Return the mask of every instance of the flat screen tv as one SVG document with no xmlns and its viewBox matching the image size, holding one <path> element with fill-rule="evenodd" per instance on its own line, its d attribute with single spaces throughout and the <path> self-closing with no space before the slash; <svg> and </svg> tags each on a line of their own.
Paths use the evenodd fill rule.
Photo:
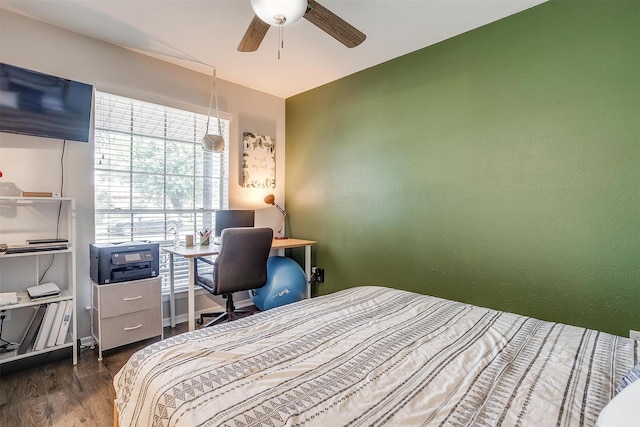
<svg viewBox="0 0 640 427">
<path fill-rule="evenodd" d="M 29 70 L 0 62 L 0 132 L 5 132 L 84 142 L 88 142 L 91 116 L 93 87 L 87 84 Z"/>
</svg>

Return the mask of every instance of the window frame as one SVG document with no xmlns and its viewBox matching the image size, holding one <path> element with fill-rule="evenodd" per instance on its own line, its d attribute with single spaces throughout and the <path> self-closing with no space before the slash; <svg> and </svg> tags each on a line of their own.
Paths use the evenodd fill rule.
<svg viewBox="0 0 640 427">
<path fill-rule="evenodd" d="M 169 224 L 174 224 L 175 218 L 189 218 L 178 234 L 184 245 L 184 236 L 205 227 L 213 229 L 214 225 L 215 210 L 229 208 L 229 151 L 227 146 L 222 154 L 210 154 L 201 149 L 201 140 L 205 133 L 207 115 L 200 112 L 202 108 L 181 103 L 177 108 L 174 102 L 158 102 L 120 94 L 115 91 L 95 90 L 94 159 L 94 199 L 95 241 L 101 243 L 135 240 L 145 237 L 146 241 L 157 242 L 161 247 L 175 245 L 175 236 L 169 232 Z M 167 181 L 172 178 L 178 180 L 185 178 L 184 174 L 168 172 L 167 146 L 172 144 L 185 148 L 193 147 L 193 171 L 187 177 L 193 181 L 191 187 L 193 191 L 190 207 L 174 206 L 168 208 Z M 134 175 L 143 180 L 150 177 L 162 177 L 162 205 L 142 208 L 136 205 L 134 186 L 135 182 Z M 101 174 L 129 176 L 128 207 L 114 207 L 112 201 L 115 197 L 110 194 L 106 197 L 111 207 L 98 200 L 105 190 L 105 184 L 100 182 Z M 105 126 L 106 107 L 100 104 L 106 102 L 106 98 L 131 104 L 131 126 L 126 130 Z M 142 122 L 145 118 L 136 117 L 135 105 L 164 111 L 164 130 L 162 134 L 147 135 L 136 130 L 136 120 Z M 144 170 L 143 159 L 135 158 L 136 143 L 142 146 L 150 141 L 162 141 L 163 160 L 162 173 Z M 118 167 L 112 166 L 117 162 L 111 158 L 109 167 L 100 163 L 104 158 L 103 147 L 110 144 L 117 145 L 113 142 L 104 142 L 109 138 L 125 140 L 129 147 L 128 168 L 121 169 L 123 160 L 119 159 Z M 193 119 L 193 136 L 188 139 L 177 139 L 165 130 L 172 127 L 166 123 L 181 117 Z M 175 257 L 174 262 L 175 293 L 185 291 L 188 284 L 188 263 Z M 169 255 L 160 250 L 160 274 L 163 278 L 163 295 L 170 294 Z M 104 230 L 104 216 L 118 218 L 130 224 L 130 232 L 110 232 L 110 227 Z M 140 218 L 151 224 L 159 224 L 159 229 L 148 234 L 133 232 Z M 224 140 L 229 142 L 230 114 L 220 113 Z M 215 117 L 211 117 L 208 132 L 218 134 L 218 128 Z M 206 174 L 207 161 L 217 173 Z M 204 189 L 209 185 L 213 189 L 208 194 Z M 138 129 L 143 129 L 147 123 L 139 123 Z M 198 175 L 198 166 L 202 166 L 203 173 Z M 202 194 L 196 195 L 199 184 Z M 202 156 L 201 164 L 196 160 Z M 180 113 L 170 118 L 174 112 Z M 160 120 L 154 116 L 150 120 Z"/>
</svg>

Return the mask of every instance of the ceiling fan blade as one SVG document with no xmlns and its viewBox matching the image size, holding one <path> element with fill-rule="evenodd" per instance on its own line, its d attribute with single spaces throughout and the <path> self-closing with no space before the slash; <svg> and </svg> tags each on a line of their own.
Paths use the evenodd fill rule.
<svg viewBox="0 0 640 427">
<path fill-rule="evenodd" d="M 237 49 L 239 52 L 252 52 L 257 50 L 270 27 L 271 26 L 263 21 L 255 15 L 248 27 Z"/>
<path fill-rule="evenodd" d="M 347 47 L 352 48 L 360 44 L 366 39 L 366 35 L 358 30 L 354 27 L 314 0 L 308 0 L 308 7 L 307 12 L 303 17 Z"/>
</svg>

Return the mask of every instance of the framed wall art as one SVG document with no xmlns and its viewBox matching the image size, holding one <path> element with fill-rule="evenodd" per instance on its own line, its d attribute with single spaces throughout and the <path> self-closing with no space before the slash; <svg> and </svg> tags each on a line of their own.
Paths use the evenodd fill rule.
<svg viewBox="0 0 640 427">
<path fill-rule="evenodd" d="M 243 132 L 243 139 L 242 166 L 242 174 L 241 185 L 245 188 L 263 188 L 267 189 L 274 188 L 276 183 L 275 166 L 276 142 L 274 137 L 247 132 Z"/>
</svg>

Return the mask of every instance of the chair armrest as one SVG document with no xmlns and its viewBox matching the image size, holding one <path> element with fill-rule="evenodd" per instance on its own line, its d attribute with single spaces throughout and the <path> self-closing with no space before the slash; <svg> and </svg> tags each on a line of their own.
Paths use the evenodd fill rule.
<svg viewBox="0 0 640 427">
<path fill-rule="evenodd" d="M 215 286 L 214 281 L 206 277 L 199 275 L 198 270 L 198 261 L 204 262 L 205 264 L 209 264 L 215 268 L 215 263 L 207 258 L 201 257 L 195 257 L 194 267 L 195 279 L 196 284 L 208 291 L 208 292 L 213 294 Z"/>
<path fill-rule="evenodd" d="M 201 257 L 197 257 L 196 260 L 196 264 L 197 266 L 197 261 L 201 261 L 206 263 L 212 266 L 214 266 L 214 261 L 211 260 L 207 258 Z"/>
</svg>

